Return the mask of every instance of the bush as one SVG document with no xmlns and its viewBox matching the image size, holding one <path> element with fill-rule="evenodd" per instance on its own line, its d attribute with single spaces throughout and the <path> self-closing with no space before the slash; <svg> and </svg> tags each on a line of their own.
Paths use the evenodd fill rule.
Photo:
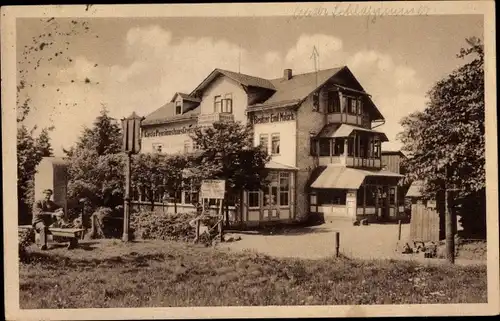
<svg viewBox="0 0 500 321">
<path fill-rule="evenodd" d="M 19 230 L 18 234 L 19 254 L 19 259 L 22 263 L 28 260 L 28 256 L 27 247 L 29 247 L 35 240 L 35 234 L 33 229 L 26 230 L 22 229 L 24 230 Z"/>
<path fill-rule="evenodd" d="M 149 211 L 145 212 L 139 212 L 131 215 L 131 227 L 134 231 L 134 237 L 140 239 L 154 239 L 190 242 L 194 240 L 196 235 L 196 229 L 189 223 L 198 216 L 195 212 L 189 213 L 168 214 L 159 212 Z M 208 217 L 202 220 L 202 223 L 210 228 L 217 222 L 215 218 Z M 211 241 L 217 233 L 217 229 L 213 229 L 208 237 L 206 235 L 200 238 L 204 242 Z"/>
</svg>

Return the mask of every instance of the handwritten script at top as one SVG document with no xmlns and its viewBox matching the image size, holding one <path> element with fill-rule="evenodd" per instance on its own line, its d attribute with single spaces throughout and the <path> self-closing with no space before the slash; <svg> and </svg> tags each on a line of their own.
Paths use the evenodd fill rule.
<svg viewBox="0 0 500 321">
<path fill-rule="evenodd" d="M 394 7 L 374 7 L 361 4 L 337 4 L 327 8 L 321 6 L 305 8 L 296 7 L 291 18 L 288 20 L 291 21 L 314 17 L 334 17 L 357 16 L 366 16 L 370 22 L 374 22 L 379 18 L 385 16 L 423 15 L 428 15 L 431 10 L 429 6 L 422 5 L 416 6 Z"/>
</svg>

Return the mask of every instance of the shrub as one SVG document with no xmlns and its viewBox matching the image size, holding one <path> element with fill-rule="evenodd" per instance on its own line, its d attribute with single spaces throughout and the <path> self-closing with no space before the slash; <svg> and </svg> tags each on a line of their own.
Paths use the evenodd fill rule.
<svg viewBox="0 0 500 321">
<path fill-rule="evenodd" d="M 134 231 L 134 237 L 141 239 L 153 239 L 189 242 L 193 241 L 196 235 L 196 229 L 189 223 L 198 216 L 195 212 L 189 213 L 168 214 L 159 212 L 149 211 L 145 212 L 139 212 L 131 215 L 131 227 Z M 211 241 L 217 233 L 217 229 L 213 229 L 209 235 L 203 236 L 199 239 L 205 242 Z M 202 223 L 210 228 L 216 223 L 216 219 L 208 217 L 202 220 Z"/>
<path fill-rule="evenodd" d="M 27 247 L 28 247 L 33 243 L 34 243 L 35 238 L 35 234 L 33 229 L 28 229 L 30 230 L 19 230 L 18 234 L 19 254 L 19 259 L 22 263 L 28 260 L 28 256 Z"/>
</svg>

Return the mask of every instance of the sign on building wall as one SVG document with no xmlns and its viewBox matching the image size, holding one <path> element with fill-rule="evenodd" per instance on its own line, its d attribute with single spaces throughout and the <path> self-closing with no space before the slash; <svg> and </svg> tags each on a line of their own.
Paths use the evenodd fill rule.
<svg viewBox="0 0 500 321">
<path fill-rule="evenodd" d="M 287 121 L 291 121 L 295 120 L 295 113 L 292 111 L 283 111 L 281 112 L 270 113 L 264 114 L 256 114 L 252 115 L 252 124 L 270 123 Z"/>
<path fill-rule="evenodd" d="M 190 133 L 194 131 L 196 127 L 191 127 L 185 126 L 187 127 L 175 128 L 160 129 L 150 130 L 145 130 L 144 133 L 144 137 L 153 137 L 164 136 L 177 135 Z"/>
<path fill-rule="evenodd" d="M 225 180 L 203 180 L 202 183 L 200 190 L 201 192 L 202 198 L 209 199 L 224 199 L 225 189 Z"/>
</svg>

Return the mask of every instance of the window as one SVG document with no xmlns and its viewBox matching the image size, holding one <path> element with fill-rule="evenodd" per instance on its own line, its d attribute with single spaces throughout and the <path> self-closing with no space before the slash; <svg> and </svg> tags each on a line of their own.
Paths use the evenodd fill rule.
<svg viewBox="0 0 500 321">
<path fill-rule="evenodd" d="M 193 151 L 196 150 L 200 149 L 199 148 L 199 146 L 193 139 L 192 143 L 193 147 Z"/>
<path fill-rule="evenodd" d="M 334 143 L 334 151 L 333 155 L 338 156 L 343 155 L 344 153 L 344 139 L 339 138 L 335 138 Z"/>
<path fill-rule="evenodd" d="M 222 99 L 220 95 L 218 95 L 214 97 L 214 113 L 221 112 L 222 108 Z"/>
<path fill-rule="evenodd" d="M 319 94 L 320 93 L 317 92 L 313 93 L 313 111 L 319 111 Z"/>
<path fill-rule="evenodd" d="M 180 101 L 176 101 L 175 104 L 175 114 L 178 115 L 182 114 L 182 102 Z"/>
<path fill-rule="evenodd" d="M 389 204 L 391 205 L 395 205 L 395 188 L 390 188 L 389 191 Z"/>
<path fill-rule="evenodd" d="M 318 156 L 317 143 L 317 139 L 315 138 L 310 138 L 310 155 L 313 156 Z"/>
<path fill-rule="evenodd" d="M 360 146 L 360 157 L 365 158 L 366 156 L 366 139 L 365 137 L 361 137 L 359 142 Z"/>
<path fill-rule="evenodd" d="M 356 199 L 357 201 L 357 205 L 358 207 L 362 207 L 363 205 L 364 199 L 364 186 L 360 186 L 357 191 L 357 195 Z"/>
<path fill-rule="evenodd" d="M 226 113 L 232 113 L 232 93 L 227 93 L 229 94 L 225 94 L 224 100 L 222 102 L 222 108 L 221 112 Z"/>
<path fill-rule="evenodd" d="M 192 183 L 187 186 L 185 186 L 184 195 L 184 203 L 187 204 L 196 204 L 199 200 L 199 195 L 198 191 L 194 185 L 193 183 Z"/>
<path fill-rule="evenodd" d="M 248 194 L 248 206 L 251 208 L 256 208 L 260 207 L 260 191 L 249 191 Z"/>
<path fill-rule="evenodd" d="M 190 140 L 186 140 L 184 143 L 184 153 L 188 153 L 192 150 L 190 150 L 191 144 Z"/>
<path fill-rule="evenodd" d="M 159 143 L 153 143 L 152 146 L 153 152 L 156 153 L 162 153 L 162 147 L 163 145 Z"/>
<path fill-rule="evenodd" d="M 348 109 L 348 113 L 355 115 L 357 114 L 357 100 L 355 98 L 349 97 L 348 100 L 348 105 L 349 103 Z"/>
<path fill-rule="evenodd" d="M 340 104 L 339 93 L 336 91 L 332 91 L 328 92 L 328 97 L 327 112 L 330 113 L 339 113 L 340 111 Z"/>
<path fill-rule="evenodd" d="M 268 142 L 269 144 L 268 134 L 260 134 L 259 140 L 259 144 L 263 150 L 267 153 L 268 153 Z"/>
<path fill-rule="evenodd" d="M 350 137 L 346 138 L 348 139 L 348 156 L 353 156 L 354 154 L 354 138 Z"/>
<path fill-rule="evenodd" d="M 341 112 L 345 112 L 347 110 L 348 106 L 348 97 L 344 96 L 342 96 L 342 101 Z"/>
<path fill-rule="evenodd" d="M 323 190 L 318 190 L 318 204 L 337 205 L 345 205 L 346 203 L 346 190 L 336 189 L 324 189 L 326 190 L 321 189 Z"/>
<path fill-rule="evenodd" d="M 273 133 L 271 139 L 271 152 L 273 155 L 277 155 L 280 154 L 280 134 L 278 133 Z"/>
<path fill-rule="evenodd" d="M 360 97 L 357 101 L 357 107 L 358 115 L 362 115 L 363 114 L 362 111 L 362 100 Z"/>
<path fill-rule="evenodd" d="M 288 206 L 289 204 L 289 199 L 290 177 L 290 173 L 284 172 L 280 172 L 279 175 L 279 184 L 280 188 L 279 203 L 280 206 Z"/>
<path fill-rule="evenodd" d="M 278 173 L 274 172 L 270 172 L 270 185 L 268 190 L 266 190 L 265 201 L 265 205 L 268 206 L 272 206 L 277 204 L 278 192 Z"/>
<path fill-rule="evenodd" d="M 374 156 L 375 158 L 379 158 L 380 156 L 380 142 L 377 137 L 376 139 L 375 137 L 374 142 Z"/>
<path fill-rule="evenodd" d="M 319 156 L 330 156 L 330 139 L 326 138 L 323 138 L 319 140 Z"/>
</svg>

